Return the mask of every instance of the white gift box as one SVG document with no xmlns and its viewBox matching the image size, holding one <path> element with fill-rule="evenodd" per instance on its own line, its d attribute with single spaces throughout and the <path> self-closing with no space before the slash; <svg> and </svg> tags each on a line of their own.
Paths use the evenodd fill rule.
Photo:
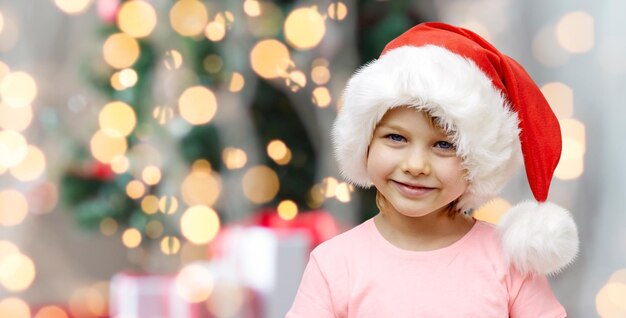
<svg viewBox="0 0 626 318">
<path fill-rule="evenodd" d="M 156 318 L 200 318 L 197 314 L 197 310 L 174 291 L 175 280 L 175 276 L 142 274 L 135 274 L 122 272 L 113 276 L 110 286 L 110 314 L 112 318 L 141 318 L 145 317 Z"/>
<path fill-rule="evenodd" d="M 220 260 L 226 263 L 235 273 L 243 285 L 256 291 L 261 295 L 263 318 L 281 318 L 285 316 L 293 301 L 309 256 L 311 239 L 306 231 L 297 229 L 275 229 L 257 226 L 240 226 L 228 228 L 220 239 Z"/>
</svg>

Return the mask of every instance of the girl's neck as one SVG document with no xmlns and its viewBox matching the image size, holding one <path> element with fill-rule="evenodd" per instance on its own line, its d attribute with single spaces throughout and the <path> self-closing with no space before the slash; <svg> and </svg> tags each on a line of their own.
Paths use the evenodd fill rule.
<svg viewBox="0 0 626 318">
<path fill-rule="evenodd" d="M 470 230 L 475 222 L 473 218 L 467 217 L 461 214 L 457 215 L 453 218 L 449 217 L 446 210 L 442 209 L 421 217 L 409 217 L 395 211 L 389 211 L 381 212 L 374 217 L 374 222 L 381 235 L 392 244 L 402 249 L 420 251 L 434 250 L 448 246 L 460 239 Z"/>
</svg>

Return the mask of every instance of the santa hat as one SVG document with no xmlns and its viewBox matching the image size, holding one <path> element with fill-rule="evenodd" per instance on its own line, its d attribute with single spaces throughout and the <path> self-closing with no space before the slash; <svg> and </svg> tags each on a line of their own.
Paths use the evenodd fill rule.
<svg viewBox="0 0 626 318">
<path fill-rule="evenodd" d="M 551 180 L 561 154 L 561 135 L 558 121 L 540 90 L 523 68 L 511 58 L 503 54 L 481 37 L 471 31 L 441 23 L 424 23 L 414 27 L 387 44 L 379 58 L 359 69 L 349 80 L 344 93 L 344 102 L 333 127 L 332 134 L 336 155 L 342 175 L 351 183 L 364 187 L 372 186 L 366 167 L 366 154 L 374 129 L 388 109 L 399 106 L 408 106 L 425 111 L 437 119 L 442 128 L 451 134 L 459 156 L 467 172 L 469 186 L 456 205 L 463 211 L 473 210 L 496 196 L 515 173 L 523 159 L 529 184 L 536 201 L 521 203 L 510 209 L 501 219 L 497 227 L 506 258 L 522 273 L 555 274 L 571 263 L 578 253 L 578 236 L 576 226 L 569 212 L 562 208 L 546 201 Z"/>
</svg>

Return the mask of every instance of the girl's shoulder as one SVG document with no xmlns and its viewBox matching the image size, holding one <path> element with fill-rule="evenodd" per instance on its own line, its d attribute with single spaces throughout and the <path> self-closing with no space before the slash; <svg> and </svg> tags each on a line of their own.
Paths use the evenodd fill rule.
<svg viewBox="0 0 626 318">
<path fill-rule="evenodd" d="M 470 244 L 474 247 L 478 248 L 489 254 L 494 254 L 491 256 L 495 256 L 503 259 L 502 247 L 501 242 L 501 238 L 499 234 L 495 225 L 481 220 L 477 219 L 473 229 L 474 234 Z"/>
<path fill-rule="evenodd" d="M 366 246 L 370 236 L 371 226 L 372 219 L 368 219 L 362 223 L 321 243 L 313 250 L 312 255 L 324 257 L 335 257 L 344 256 L 350 252 L 361 247 Z"/>
</svg>

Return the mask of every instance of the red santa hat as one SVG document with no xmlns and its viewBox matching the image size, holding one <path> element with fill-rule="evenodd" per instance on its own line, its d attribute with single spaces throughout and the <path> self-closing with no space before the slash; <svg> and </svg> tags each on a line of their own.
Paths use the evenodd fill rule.
<svg viewBox="0 0 626 318">
<path fill-rule="evenodd" d="M 366 167 L 366 154 L 374 129 L 388 109 L 399 106 L 408 106 L 428 112 L 452 137 L 467 174 L 469 186 L 457 203 L 462 212 L 474 209 L 496 196 L 515 173 L 523 159 L 527 177 L 535 200 L 516 205 L 503 216 L 497 226 L 506 258 L 522 273 L 555 274 L 571 263 L 578 253 L 578 236 L 576 226 L 569 212 L 559 206 L 546 202 L 551 180 L 561 154 L 561 135 L 558 121 L 540 90 L 523 68 L 511 58 L 501 53 L 483 38 L 468 30 L 441 23 L 424 23 L 414 27 L 387 44 L 380 57 L 359 69 L 350 79 L 345 89 L 343 108 L 339 113 L 332 130 L 333 143 L 342 175 L 351 183 L 364 187 L 372 186 Z"/>
</svg>

